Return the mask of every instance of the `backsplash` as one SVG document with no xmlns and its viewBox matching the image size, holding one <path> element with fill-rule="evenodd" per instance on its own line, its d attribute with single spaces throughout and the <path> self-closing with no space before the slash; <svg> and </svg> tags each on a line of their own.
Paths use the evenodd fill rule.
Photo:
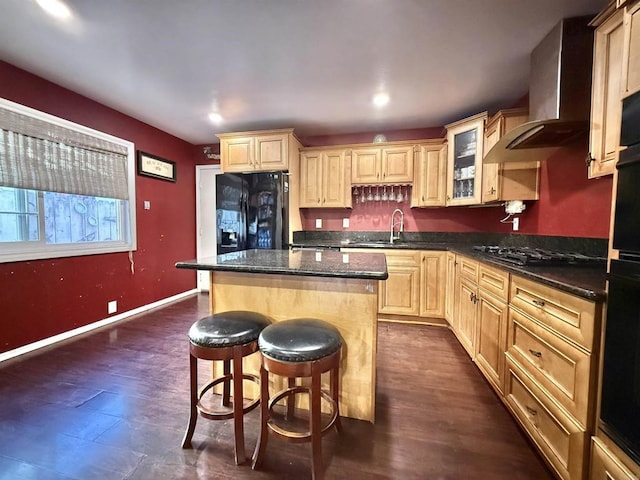
<svg viewBox="0 0 640 480">
<path fill-rule="evenodd" d="M 574 252 L 594 256 L 607 256 L 608 240 L 604 239 L 578 237 L 548 236 L 504 233 L 458 232 L 405 232 L 401 236 L 402 242 L 413 242 L 441 244 L 491 245 L 538 248 L 564 252 Z M 294 244 L 305 244 L 318 245 L 329 244 L 334 245 L 346 240 L 352 243 L 370 241 L 388 240 L 389 232 L 353 231 L 322 231 L 316 230 L 293 232 L 293 238 Z"/>
</svg>

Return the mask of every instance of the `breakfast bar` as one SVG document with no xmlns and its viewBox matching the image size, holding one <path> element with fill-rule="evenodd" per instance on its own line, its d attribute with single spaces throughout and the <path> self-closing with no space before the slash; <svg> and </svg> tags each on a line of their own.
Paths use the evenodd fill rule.
<svg viewBox="0 0 640 480">
<path fill-rule="evenodd" d="M 377 335 L 378 281 L 388 277 L 385 255 L 380 253 L 344 253 L 333 250 L 249 250 L 175 263 L 177 268 L 210 271 L 210 313 L 236 310 L 248 310 L 268 315 L 275 321 L 307 317 L 321 319 L 335 326 L 343 337 L 344 344 L 340 369 L 340 411 L 343 416 L 374 422 L 375 416 L 376 347 Z M 244 366 L 247 370 L 257 372 L 260 365 L 256 358 L 248 357 Z"/>
</svg>

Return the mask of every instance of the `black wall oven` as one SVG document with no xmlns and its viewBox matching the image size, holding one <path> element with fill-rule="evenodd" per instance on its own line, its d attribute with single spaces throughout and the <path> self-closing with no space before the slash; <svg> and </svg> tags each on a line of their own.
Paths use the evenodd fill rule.
<svg viewBox="0 0 640 480">
<path fill-rule="evenodd" d="M 610 265 L 607 307 L 600 422 L 601 428 L 631 457 L 640 464 L 640 92 L 624 99 L 621 135 L 621 144 L 628 147 L 621 152 L 617 167 L 618 175 L 613 242 L 613 247 L 619 250 L 619 260 L 612 260 Z"/>
</svg>

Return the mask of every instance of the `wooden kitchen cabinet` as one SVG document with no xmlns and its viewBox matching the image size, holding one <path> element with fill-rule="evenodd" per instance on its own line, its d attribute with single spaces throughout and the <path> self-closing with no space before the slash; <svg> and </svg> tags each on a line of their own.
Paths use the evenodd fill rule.
<svg viewBox="0 0 640 480">
<path fill-rule="evenodd" d="M 379 313 L 386 314 L 418 316 L 420 312 L 420 252 L 411 250 L 384 250 L 379 253 L 384 253 L 387 261 L 388 279 L 379 283 Z"/>
<path fill-rule="evenodd" d="M 484 134 L 485 126 L 488 116 L 487 111 L 474 116 L 446 125 L 448 146 L 447 177 L 447 195 L 446 202 L 447 206 L 468 205 L 480 204 L 482 200 L 482 183 L 484 148 Z"/>
<path fill-rule="evenodd" d="M 622 84 L 623 86 L 623 97 L 628 96 L 640 90 L 640 2 L 637 2 L 625 7 L 624 12 L 624 34 Z"/>
<path fill-rule="evenodd" d="M 625 465 L 605 444 L 602 439 L 596 437 L 592 437 L 591 454 L 591 462 L 589 480 L 636 480 L 640 479 L 640 475 L 632 473 Z M 636 470 L 640 471 L 640 466 L 637 466 Z"/>
<path fill-rule="evenodd" d="M 594 302 L 513 274 L 511 281 L 506 362 L 509 369 L 505 393 L 508 405 L 561 479 L 583 479 L 586 472 L 585 460 L 588 455 L 588 440 L 595 427 L 595 416 L 597 365 L 596 354 L 599 350 L 602 306 Z"/>
<path fill-rule="evenodd" d="M 379 184 L 412 183 L 414 178 L 414 152 L 419 149 L 414 143 L 406 144 L 376 146 L 376 145 L 356 147 L 351 149 L 351 184 Z"/>
<path fill-rule="evenodd" d="M 507 372 L 505 392 L 505 397 L 507 405 L 529 436 L 540 452 L 547 460 L 560 479 L 567 480 L 582 480 L 586 472 L 585 455 L 589 440 L 587 433 L 569 416 L 556 404 L 547 400 L 545 395 L 518 365 L 513 363 L 507 357 Z"/>
<path fill-rule="evenodd" d="M 236 172 L 285 171 L 290 170 L 290 163 L 298 160 L 298 155 L 301 144 L 293 133 L 293 129 L 243 132 L 216 135 L 220 138 L 221 168 L 223 173 Z"/>
<path fill-rule="evenodd" d="M 435 318 L 443 318 L 445 314 L 446 270 L 446 264 L 447 252 L 443 251 L 421 251 L 420 280 L 420 309 L 419 314 L 422 317 Z"/>
<path fill-rule="evenodd" d="M 473 360 L 475 356 L 477 308 L 478 296 L 478 262 L 469 258 L 462 256 L 456 256 L 457 266 L 455 292 L 456 303 L 454 307 L 454 332 L 462 345 L 467 351 Z"/>
<path fill-rule="evenodd" d="M 327 150 L 323 149 L 307 150 L 302 150 L 300 161 L 300 208 L 314 208 L 351 207 L 351 198 L 349 178 L 350 171 L 346 163 L 344 150 Z"/>
<path fill-rule="evenodd" d="M 594 58 L 592 84 L 590 136 L 589 179 L 613 173 L 619 152 L 622 105 L 622 72 L 624 36 L 624 10 L 615 10 L 612 3 L 609 8 L 596 17 L 591 24 L 596 26 L 594 45 Z"/>
<path fill-rule="evenodd" d="M 414 162 L 414 178 L 411 203 L 411 207 L 432 207 L 445 206 L 446 202 L 446 177 L 447 145 L 440 141 L 434 144 L 421 145 Z"/>
<path fill-rule="evenodd" d="M 539 196 L 539 176 L 540 162 L 511 162 L 509 163 L 483 163 L 481 199 L 483 203 L 513 200 L 537 200 Z M 499 111 L 488 121 L 485 132 L 484 141 L 484 156 L 488 153 L 504 134 L 516 127 L 528 121 L 528 109 L 524 109 L 512 109 Z"/>
<path fill-rule="evenodd" d="M 504 391 L 505 373 L 505 354 L 507 342 L 508 301 L 509 287 L 509 274 L 502 270 L 479 263 L 478 280 L 476 337 L 475 360 L 476 364 L 498 393 L 502 395 Z"/>
<path fill-rule="evenodd" d="M 447 252 L 446 259 L 446 283 L 445 310 L 445 319 L 453 328 L 454 318 L 454 310 L 456 303 L 456 255 L 451 252 Z"/>
</svg>

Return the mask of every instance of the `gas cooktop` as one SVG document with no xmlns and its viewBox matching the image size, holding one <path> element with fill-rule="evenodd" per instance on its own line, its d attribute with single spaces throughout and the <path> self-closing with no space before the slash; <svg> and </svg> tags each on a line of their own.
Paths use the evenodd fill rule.
<svg viewBox="0 0 640 480">
<path fill-rule="evenodd" d="M 492 246 L 481 245 L 472 247 L 473 249 L 480 252 L 493 259 L 506 263 L 521 266 L 587 266 L 592 267 L 606 265 L 607 257 L 590 256 L 578 253 L 553 251 L 542 249 L 523 247 L 514 247 Z"/>
</svg>

